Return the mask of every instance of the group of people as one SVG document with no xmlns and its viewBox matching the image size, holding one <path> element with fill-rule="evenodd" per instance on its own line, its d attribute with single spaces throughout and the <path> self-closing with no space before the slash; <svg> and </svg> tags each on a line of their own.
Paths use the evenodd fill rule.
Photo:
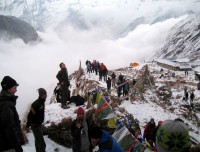
<svg viewBox="0 0 200 152">
<path fill-rule="evenodd" d="M 22 145 L 25 144 L 24 137 L 21 129 L 19 117 L 18 113 L 16 109 L 16 104 L 17 96 L 15 96 L 17 89 L 18 83 L 14 79 L 9 76 L 5 76 L 1 83 L 2 89 L 0 93 L 0 151 L 5 152 L 23 152 Z M 99 127 L 95 126 L 91 127 L 88 122 L 85 116 L 84 108 L 79 107 L 77 111 L 77 118 L 73 122 L 71 128 L 71 132 L 73 139 L 73 147 L 72 145 L 73 152 L 91 152 L 93 146 L 99 145 L 99 148 L 101 152 L 108 150 L 118 152 L 122 152 L 122 149 L 113 137 Z M 35 144 L 36 152 L 45 152 L 46 146 L 43 136 L 42 128 L 41 124 L 44 122 L 44 117 L 45 101 L 47 97 L 47 91 L 43 88 L 38 88 L 38 99 L 33 102 L 31 106 L 27 121 L 27 128 L 31 127 L 35 138 Z"/>
<path fill-rule="evenodd" d="M 17 87 L 19 84 L 14 79 L 9 76 L 5 76 L 1 82 L 2 89 L 0 93 L 0 151 L 7 152 L 23 152 L 22 145 L 25 144 L 24 135 L 21 129 L 21 126 L 18 113 L 16 109 L 16 101 L 18 97 L 14 94 L 17 92 Z M 38 99 L 33 102 L 31 106 L 30 111 L 28 115 L 27 125 L 27 129 L 31 126 L 35 139 L 35 147 L 37 152 L 45 152 L 46 145 L 43 137 L 43 133 L 41 124 L 43 123 L 44 119 L 44 113 L 45 101 L 47 97 L 47 93 L 45 89 L 43 88 L 39 88 L 38 91 L 39 94 Z"/>
<path fill-rule="evenodd" d="M 99 147 L 99 151 L 102 152 L 123 152 L 122 148 L 120 146 L 114 138 L 106 131 L 101 129 L 102 128 L 96 125 L 92 126 L 89 121 L 86 117 L 84 109 L 81 107 L 80 106 L 77 110 L 77 117 L 72 123 L 71 130 L 72 138 L 72 151 L 75 152 L 92 152 L 93 148 L 94 147 L 98 145 Z"/>
<path fill-rule="evenodd" d="M 126 121 L 127 123 L 125 124 L 131 133 L 133 135 L 137 138 L 139 142 L 152 151 L 157 152 L 172 152 L 172 151 L 176 152 L 180 151 L 181 152 L 195 152 L 200 150 L 200 146 L 193 147 L 190 139 L 188 127 L 187 126 L 182 119 L 178 118 L 174 120 L 159 121 L 157 126 L 153 118 L 146 124 L 142 137 L 141 132 L 138 122 L 130 115 L 127 116 L 130 122 Z M 113 136 L 109 132 L 104 130 L 99 126 L 92 126 L 86 118 L 85 112 L 83 108 L 79 107 L 77 110 L 77 118 L 72 122 L 71 131 L 73 139 L 72 146 L 72 152 L 92 152 L 92 150 L 95 146 L 99 146 L 99 152 L 120 152 L 124 151 L 123 149 Z M 134 144 L 130 152 L 134 152 L 135 149 Z M 123 127 L 123 124 L 120 128 L 118 124 L 116 131 Z M 134 123 L 134 126 L 130 125 Z"/>
<path fill-rule="evenodd" d="M 105 80 L 104 81 L 106 82 L 107 86 L 107 91 L 109 92 L 111 91 L 111 87 L 116 88 L 117 88 L 117 91 L 118 97 L 124 96 L 128 96 L 128 95 L 130 88 L 129 84 L 130 84 L 129 80 L 127 79 L 120 73 L 118 77 L 117 76 L 114 72 L 110 75 L 112 76 L 108 76 L 108 72 L 107 68 L 103 63 L 99 63 L 99 61 L 93 60 L 93 62 L 87 60 L 85 64 L 86 64 L 87 70 L 88 73 L 92 73 L 95 72 L 97 76 L 98 73 L 99 75 L 99 81 Z M 135 84 L 135 81 L 134 82 Z"/>
<path fill-rule="evenodd" d="M 146 125 L 144 130 L 142 142 L 147 141 L 148 144 L 145 145 L 150 149 L 155 152 L 191 152 L 200 150 L 198 146 L 196 147 L 191 147 L 192 145 L 191 140 L 189 135 L 189 131 L 187 126 L 182 119 L 178 118 L 177 118 L 173 120 L 158 121 L 158 125 L 156 127 L 156 124 L 154 120 L 154 118 L 151 118 L 149 122 Z"/>
<path fill-rule="evenodd" d="M 156 126 L 156 124 L 153 118 L 152 117 L 145 127 L 143 134 L 143 136 L 141 136 L 141 131 L 139 127 L 135 127 L 135 126 L 139 126 L 138 122 L 133 119 L 135 121 L 130 121 L 126 123 L 122 123 L 121 121 L 116 122 L 118 123 L 117 130 L 119 129 L 125 124 L 126 126 L 133 135 L 142 143 L 146 140 L 149 145 L 149 149 L 156 152 L 167 152 L 176 151 L 187 152 L 192 151 L 190 138 L 188 129 L 185 123 L 180 119 L 161 121 L 160 120 Z M 123 93 L 123 96 L 127 94 L 126 91 L 128 92 L 129 90 L 129 86 L 127 86 L 131 83 L 122 77 L 124 76 L 120 74 L 117 79 L 116 73 L 115 75 L 114 71 L 111 76 L 111 79 L 109 76 L 106 81 L 107 85 L 107 91 L 110 91 L 111 87 L 116 88 L 117 86 L 118 97 L 120 97 Z M 190 97 L 190 101 L 192 102 L 194 98 L 194 94 L 195 93 L 191 92 Z M 136 81 L 134 79 L 132 83 L 132 85 L 135 85 Z M 137 123 L 135 124 L 133 126 L 133 123 Z M 178 139 L 179 137 L 180 135 L 180 139 Z"/>
<path fill-rule="evenodd" d="M 106 81 L 107 79 L 108 72 L 107 67 L 103 64 L 105 63 L 99 63 L 99 61 L 93 60 L 93 62 L 92 62 L 88 60 L 87 60 L 85 64 L 86 64 L 87 69 L 87 73 L 93 73 L 95 72 L 97 76 L 99 73 L 99 81 L 103 81 L 102 80 Z"/>
<path fill-rule="evenodd" d="M 117 93 L 118 97 L 124 96 L 122 97 L 127 97 L 128 100 L 128 96 L 130 89 L 130 82 L 131 84 L 130 80 L 127 79 L 120 73 L 118 77 L 117 76 L 114 72 L 111 75 L 111 80 L 109 76 L 107 80 L 106 79 L 107 87 L 107 91 L 110 92 L 111 88 L 112 87 L 117 89 Z M 134 85 L 135 84 L 135 80 L 134 80 L 133 80 L 132 83 Z M 133 83 L 133 81 L 134 81 L 134 84 Z"/>
<path fill-rule="evenodd" d="M 93 62 L 89 61 L 88 59 L 85 63 L 87 68 L 87 73 L 94 73 L 95 71 L 96 75 L 99 73 L 100 69 L 100 65 L 99 61 L 93 60 Z"/>
<path fill-rule="evenodd" d="M 140 142 L 147 141 L 150 143 L 151 147 L 155 147 L 154 151 L 161 152 L 168 152 L 172 151 L 189 152 L 191 148 L 191 143 L 187 127 L 183 122 L 178 119 L 174 120 L 159 121 L 157 127 L 153 118 L 148 122 L 144 130 L 143 137 L 142 139 L 141 132 L 138 121 L 137 121 L 130 115 L 126 117 L 130 120 L 127 123 L 127 127 L 132 134 L 137 137 Z M 14 79 L 9 76 L 5 76 L 1 82 L 2 89 L 0 93 L 0 151 L 7 152 L 23 152 L 22 145 L 25 144 L 24 137 L 21 129 L 19 117 L 18 113 L 16 109 L 16 101 L 18 97 L 15 94 L 17 90 L 18 83 Z M 121 152 L 123 151 L 119 144 L 108 132 L 104 130 L 100 127 L 95 125 L 92 126 L 86 118 L 84 108 L 80 107 L 77 110 L 77 118 L 73 120 L 71 127 L 72 143 L 72 152 L 92 152 L 93 148 L 98 145 L 100 152 Z M 31 127 L 35 140 L 35 146 L 36 152 L 45 152 L 46 146 L 45 141 L 43 136 L 42 125 L 44 119 L 45 101 L 47 97 L 47 91 L 43 88 L 38 88 L 38 97 L 31 105 L 30 110 L 28 114 L 26 128 Z M 59 82 L 60 87 L 61 91 L 61 107 L 65 109 L 70 98 L 70 93 L 69 88 L 70 84 L 67 69 L 64 63 L 60 63 L 60 70 L 56 76 Z M 123 86 L 124 82 L 126 82 L 121 73 L 118 78 L 119 82 L 118 86 Z M 116 76 L 113 72 L 111 82 L 113 87 L 117 86 L 116 85 Z M 118 121 L 119 130 L 121 124 Z"/>
<path fill-rule="evenodd" d="M 9 76 L 5 76 L 2 80 L 1 83 L 2 89 L 0 93 L 0 151 L 7 152 L 22 152 L 23 150 L 21 145 L 25 144 L 24 136 L 21 127 L 21 121 L 20 121 L 18 113 L 16 109 L 16 101 L 18 97 L 14 94 L 17 92 L 17 87 L 19 84 L 14 79 Z M 43 123 L 45 115 L 45 102 L 47 97 L 47 93 L 45 89 L 43 88 L 39 88 L 38 91 L 38 97 L 31 105 L 30 110 L 27 117 L 27 121 L 26 128 L 28 131 L 29 127 L 31 127 L 35 140 L 35 146 L 36 152 L 45 152 L 46 146 L 45 141 L 43 135 L 42 123 Z M 60 63 L 60 70 L 56 76 L 59 81 L 59 83 L 61 90 L 61 106 L 62 108 L 66 108 L 66 102 L 69 101 L 70 96 L 69 87 L 70 83 L 69 82 L 67 68 L 66 68 L 64 63 Z"/>
</svg>

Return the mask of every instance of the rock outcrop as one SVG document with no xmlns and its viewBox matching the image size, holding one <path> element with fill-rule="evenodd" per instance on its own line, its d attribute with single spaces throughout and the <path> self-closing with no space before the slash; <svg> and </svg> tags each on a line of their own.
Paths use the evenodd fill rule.
<svg viewBox="0 0 200 152">
<path fill-rule="evenodd" d="M 33 27 L 29 24 L 13 16 L 6 16 L 0 15 L 0 38 L 8 40 L 18 38 L 22 39 L 25 43 L 33 42 L 39 40 L 39 37 L 37 33 Z"/>
</svg>

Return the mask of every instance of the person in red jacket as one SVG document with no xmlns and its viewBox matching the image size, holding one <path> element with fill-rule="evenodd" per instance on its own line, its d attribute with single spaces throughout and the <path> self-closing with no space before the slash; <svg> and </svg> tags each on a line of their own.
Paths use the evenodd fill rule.
<svg viewBox="0 0 200 152">
<path fill-rule="evenodd" d="M 144 130 L 143 137 L 143 139 L 147 139 L 145 140 L 150 144 L 151 144 L 152 147 L 154 147 L 156 134 L 156 126 L 154 120 L 154 118 L 151 118 L 149 122 L 147 124 Z"/>
<path fill-rule="evenodd" d="M 99 74 L 99 80 L 101 81 L 103 76 L 105 82 L 107 79 L 107 72 L 108 72 L 106 67 L 102 62 L 101 64 Z"/>
</svg>

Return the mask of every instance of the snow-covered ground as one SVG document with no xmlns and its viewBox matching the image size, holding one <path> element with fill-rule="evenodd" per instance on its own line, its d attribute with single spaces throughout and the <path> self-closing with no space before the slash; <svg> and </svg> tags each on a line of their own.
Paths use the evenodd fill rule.
<svg viewBox="0 0 200 152">
<path fill-rule="evenodd" d="M 149 102 L 137 101 L 130 102 L 130 100 L 124 100 L 120 106 L 123 107 L 136 118 L 139 120 L 142 131 L 145 124 L 151 119 L 149 118 L 154 118 L 156 123 L 161 120 L 180 118 L 184 120 L 189 126 L 193 131 L 190 131 L 190 135 L 194 138 L 200 143 L 199 128 L 192 122 L 194 121 L 184 118 L 180 113 L 180 107 L 183 101 L 179 98 L 176 98 L 177 95 L 183 96 L 183 90 L 184 86 L 180 86 L 177 88 L 172 88 L 172 99 L 172 103 L 177 103 L 173 105 L 177 109 L 172 112 L 168 109 L 164 109 L 159 105 L 155 102 L 150 102 L 151 95 L 147 96 L 152 92 L 146 92 L 147 95 L 145 97 L 147 100 L 149 97 Z M 49 126 L 53 121 L 55 124 L 59 124 L 63 118 L 69 117 L 76 118 L 75 110 L 78 108 L 72 102 L 69 109 L 63 109 L 60 107 L 60 103 L 49 104 L 48 100 L 45 110 L 45 120 L 44 125 Z M 45 135 L 45 139 L 47 147 L 47 151 L 50 152 L 56 151 L 63 152 L 69 152 L 73 151 L 69 148 L 66 148 L 56 143 L 51 140 Z M 160 71 L 160 67 L 154 64 L 149 64 L 149 68 L 152 74 L 155 78 L 157 86 L 161 85 L 165 79 L 169 80 L 169 77 L 165 77 L 160 79 L 158 78 L 161 74 Z M 27 136 L 29 140 L 29 143 L 23 146 L 24 151 L 30 152 L 34 151 L 34 139 L 31 131 Z M 191 71 L 188 76 L 184 76 L 184 72 L 175 72 L 177 75 L 188 82 L 192 82 L 197 83 L 194 79 L 194 75 Z M 196 89 L 196 86 L 192 85 L 186 85 L 194 90 L 195 98 L 195 102 L 200 102 L 196 100 L 200 98 L 200 91 Z M 93 73 L 85 75 L 85 79 L 94 80 L 98 81 L 100 78 Z M 121 71 L 120 73 L 128 75 L 133 75 L 133 73 L 129 73 L 136 70 L 128 69 L 129 72 Z M 106 88 L 106 83 L 100 80 L 99 85 Z M 71 82 L 71 89 L 75 88 L 75 82 L 73 79 Z M 173 76 L 172 78 L 171 76 L 170 81 L 175 81 Z M 141 67 L 137 67 L 137 70 L 141 69 L 142 65 Z M 116 94 L 116 92 L 112 92 L 112 94 Z M 198 117 L 200 115 L 197 111 Z M 165 68 L 164 71 L 168 71 Z M 194 129 L 196 131 L 194 134 Z M 87 106 L 83 106 L 84 108 Z"/>
</svg>

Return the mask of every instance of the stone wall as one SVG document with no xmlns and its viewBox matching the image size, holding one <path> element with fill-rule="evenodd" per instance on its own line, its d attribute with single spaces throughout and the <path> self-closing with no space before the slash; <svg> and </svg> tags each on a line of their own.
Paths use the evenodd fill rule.
<svg viewBox="0 0 200 152">
<path fill-rule="evenodd" d="M 47 134 L 49 138 L 56 142 L 57 143 L 69 148 L 73 147 L 72 146 L 72 142 L 71 129 L 72 119 L 70 118 L 66 119 L 63 119 L 61 123 L 57 125 L 56 125 L 52 123 L 51 126 L 47 127 L 44 127 L 44 131 L 46 135 Z"/>
</svg>

